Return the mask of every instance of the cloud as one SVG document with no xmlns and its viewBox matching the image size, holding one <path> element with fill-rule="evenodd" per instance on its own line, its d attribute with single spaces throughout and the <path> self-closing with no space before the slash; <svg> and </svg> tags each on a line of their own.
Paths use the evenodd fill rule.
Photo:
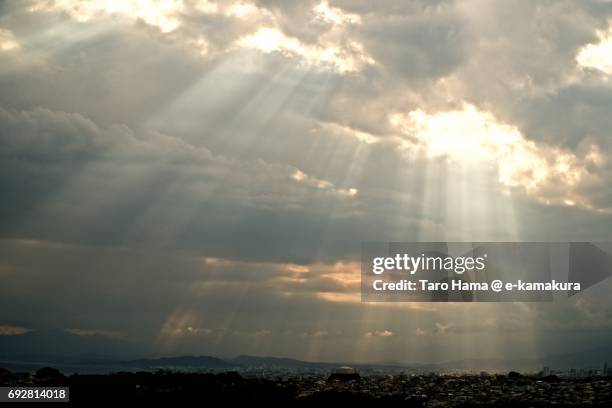
<svg viewBox="0 0 612 408">
<path fill-rule="evenodd" d="M 19 48 L 19 44 L 16 39 L 14 35 L 11 31 L 2 29 L 0 27 L 0 51 L 10 51 Z"/>
<path fill-rule="evenodd" d="M 403 144 L 410 154 L 424 154 L 430 157 L 446 157 L 455 162 L 478 162 L 492 163 L 497 166 L 498 182 L 507 187 L 524 189 L 528 194 L 544 204 L 560 204 L 570 206 L 577 205 L 593 211 L 604 212 L 612 211 L 611 207 L 598 208 L 590 200 L 590 196 L 582 196 L 583 186 L 597 184 L 603 189 L 607 184 L 605 175 L 602 171 L 605 159 L 602 153 L 596 145 L 585 147 L 581 157 L 571 151 L 529 140 L 515 127 L 499 122 L 491 113 L 479 111 L 474 105 L 464 104 L 463 108 L 459 110 L 429 114 L 421 110 L 411 111 L 407 115 L 393 114 L 389 120 L 409 139 Z"/>
<path fill-rule="evenodd" d="M 281 17 L 270 19 L 273 24 L 262 26 L 254 32 L 244 36 L 237 41 L 238 45 L 243 47 L 256 49 L 266 53 L 277 52 L 291 58 L 296 58 L 302 61 L 308 66 L 331 69 L 341 74 L 360 72 L 368 65 L 376 63 L 366 52 L 363 45 L 358 41 L 351 37 L 349 30 L 353 26 L 361 24 L 361 18 L 358 14 L 345 13 L 339 8 L 329 6 L 328 2 L 322 1 L 311 9 L 309 13 L 310 19 L 307 24 L 307 32 L 316 33 L 316 40 L 312 41 L 285 33 L 284 28 L 280 22 Z"/>
<path fill-rule="evenodd" d="M 128 334 L 126 332 L 112 331 L 105 330 L 85 329 L 75 328 L 65 329 L 66 332 L 80 336 L 98 336 L 105 337 L 113 339 L 119 339 L 127 337 Z"/>
<path fill-rule="evenodd" d="M 435 335 L 437 359 L 450 360 L 459 352 L 474 355 L 497 355 L 500 345 L 494 341 L 502 334 L 511 350 L 520 344 L 523 355 L 535 355 L 533 340 L 534 329 L 548 351 L 563 346 L 550 338 L 551 333 L 557 333 L 558 342 L 580 338 L 587 345 L 609 336 L 609 308 L 591 302 L 575 304 L 574 300 L 560 304 L 435 304 L 417 308 L 410 304 L 394 303 L 329 302 L 317 296 L 323 290 L 329 293 L 351 293 L 359 290 L 359 273 L 346 265 L 301 265 L 219 260 L 208 262 L 201 257 L 175 253 L 107 247 L 87 247 L 36 241 L 2 241 L 0 245 L 1 272 L 4 284 L 0 290 L 0 320 L 22 327 L 49 328 L 79 328 L 80 334 L 126 333 L 125 339 L 155 345 L 151 348 L 160 354 L 199 353 L 225 356 L 239 353 L 279 354 L 328 361 L 355 361 L 367 349 L 366 361 L 377 361 L 391 354 L 408 362 L 429 360 L 430 344 L 416 341 L 417 328 Z M 373 339 L 389 339 L 384 349 L 376 350 Z M 357 281 L 357 287 L 344 287 L 339 283 Z M 469 347 L 457 339 L 471 338 Z M 604 284 L 602 290 L 604 294 L 610 289 Z M 263 341 L 254 346 L 253 338 Z M 313 349 L 314 341 L 321 346 Z M 15 310 L 19 310 L 16 323 Z"/>
<path fill-rule="evenodd" d="M 360 71 L 364 65 L 373 64 L 374 60 L 366 55 L 362 45 L 355 41 L 346 40 L 345 26 L 360 24 L 361 20 L 358 15 L 345 13 L 337 7 L 330 7 L 327 2 L 322 2 L 313 7 L 310 11 L 312 31 L 316 31 L 319 37 L 315 45 L 284 33 L 278 17 L 273 11 L 249 2 L 221 2 L 170 0 L 161 1 L 93 1 L 84 3 L 73 0 L 38 0 L 28 9 L 35 13 L 45 12 L 50 13 L 64 12 L 77 21 L 84 22 L 109 16 L 119 16 L 144 23 L 160 30 L 162 34 L 179 39 L 183 42 L 190 44 L 200 55 L 207 57 L 225 53 L 237 46 L 257 49 L 264 52 L 278 52 L 290 58 L 296 58 L 311 66 L 333 69 L 340 73 Z M 236 28 L 232 34 L 220 39 L 219 34 L 200 29 L 186 15 L 195 15 L 201 17 L 211 25 L 210 18 L 224 19 L 228 25 Z M 237 38 L 233 37 L 239 32 L 243 34 Z M 267 24 L 256 28 L 258 23 Z"/>
<path fill-rule="evenodd" d="M 345 13 L 341 8 L 335 7 L 331 7 L 327 1 L 322 1 L 313 9 L 316 18 L 326 23 L 342 25 L 343 24 L 360 24 L 362 21 L 360 15 L 353 13 Z"/>
<path fill-rule="evenodd" d="M 97 16 L 104 14 L 124 16 L 137 20 L 141 20 L 150 25 L 158 28 L 164 33 L 174 31 L 180 24 L 177 14 L 185 9 L 182 1 L 166 0 L 158 1 L 152 0 L 138 1 L 134 0 L 118 1 L 108 1 L 96 0 L 84 2 L 76 0 L 39 0 L 29 7 L 31 12 L 43 12 L 57 11 L 64 12 L 73 18 L 80 22 L 86 22 Z"/>
<path fill-rule="evenodd" d="M 279 30 L 267 27 L 260 29 L 255 33 L 242 38 L 238 43 L 242 46 L 256 49 L 266 52 L 271 52 L 276 51 L 288 56 L 296 56 L 302 58 L 307 64 L 324 67 L 328 66 L 342 73 L 359 71 L 364 64 L 373 64 L 374 60 L 364 55 L 363 47 L 358 43 L 349 43 L 343 49 L 332 45 L 322 46 L 306 46 L 296 39 L 285 35 Z"/>
<path fill-rule="evenodd" d="M 392 332 L 388 330 L 384 330 L 378 331 L 379 330 L 375 331 L 367 332 L 365 334 L 365 337 L 389 337 L 393 336 L 393 332 Z"/>
<path fill-rule="evenodd" d="M 265 329 L 260 329 L 262 330 L 258 330 L 255 332 L 253 334 L 254 337 L 264 337 L 269 336 L 273 333 L 269 330 Z"/>
<path fill-rule="evenodd" d="M 352 187 L 339 187 L 328 181 L 310 176 L 291 166 L 257 160 L 242 162 L 213 154 L 205 148 L 191 145 L 180 139 L 157 133 L 137 133 L 122 125 L 112 125 L 103 129 L 81 115 L 40 109 L 29 111 L 11 111 L 0 108 L 0 114 L 3 166 L 6 170 L 3 181 L 5 188 L 13 191 L 13 200 L 5 202 L 1 214 L 13 220 L 5 226 L 4 233 L 8 234 L 12 226 L 40 238 L 53 231 L 54 239 L 70 242 L 111 243 L 128 242 L 165 242 L 174 246 L 181 241 L 194 249 L 199 248 L 207 241 L 219 246 L 219 239 L 227 242 L 226 251 L 234 245 L 253 248 L 246 252 L 268 259 L 289 251 L 272 251 L 267 254 L 257 251 L 263 242 L 253 245 L 247 237 L 236 242 L 227 233 L 227 222 L 238 214 L 246 220 L 242 228 L 271 231 L 266 239 L 289 244 L 285 237 L 301 224 L 302 238 L 309 218 L 333 204 L 351 211 L 359 191 Z M 87 230 L 63 227 L 55 222 L 69 214 L 74 221 L 92 228 Z M 46 182 L 23 189 L 21 182 L 45 173 Z M 264 220 L 281 216 L 289 222 L 286 228 L 276 228 Z M 302 258 L 313 250 L 312 244 L 296 244 L 297 257 Z M 214 208 L 217 214 L 216 221 L 205 215 Z M 177 199 L 184 203 L 178 207 L 174 203 Z M 232 250 L 232 256 L 245 252 Z M 227 253 L 214 251 L 208 255 Z M 110 176 L 116 183 L 107 183 Z"/>
<path fill-rule="evenodd" d="M 598 70 L 604 72 L 605 74 L 612 75 L 612 27 L 606 31 L 599 31 L 598 34 L 599 40 L 597 43 L 587 44 L 580 49 L 576 59 L 579 65 L 585 68 L 589 68 Z"/>
<path fill-rule="evenodd" d="M 438 322 L 436 322 L 435 325 L 435 333 L 444 334 L 448 333 L 452 330 L 454 329 L 455 324 L 451 323 L 446 323 L 446 324 Z"/>
<path fill-rule="evenodd" d="M 24 334 L 29 332 L 33 330 L 20 326 L 9 325 L 3 324 L 5 325 L 0 325 L 0 336 L 12 336 Z"/>
<path fill-rule="evenodd" d="M 464 17 L 456 11 L 456 7 L 451 1 L 446 4 L 442 3 L 431 7 L 424 6 L 419 10 L 409 11 L 395 15 L 374 12 L 364 20 L 362 29 L 355 34 L 364 44 L 367 51 L 372 53 L 372 58 L 380 64 L 384 74 L 394 79 L 412 83 L 433 78 L 442 77 L 450 73 L 464 62 L 470 50 L 469 45 L 468 23 Z M 407 4 L 407 8 L 413 7 Z"/>
</svg>

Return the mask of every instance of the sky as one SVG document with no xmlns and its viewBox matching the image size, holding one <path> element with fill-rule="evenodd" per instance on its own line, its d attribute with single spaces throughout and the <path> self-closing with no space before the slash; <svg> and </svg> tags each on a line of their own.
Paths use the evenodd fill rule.
<svg viewBox="0 0 612 408">
<path fill-rule="evenodd" d="M 611 282 L 554 303 L 453 304 L 360 302 L 360 247 L 367 241 L 612 241 L 612 2 L 602 0 L 568 1 L 437 0 L 423 1 L 322 1 L 264 0 L 253 2 L 190 0 L 0 0 L 0 337 L 57 328 L 82 336 L 96 335 L 142 343 L 151 354 L 272 355 L 319 361 L 378 362 L 433 362 L 475 357 L 528 358 L 601 346 L 612 341 L 612 304 L 606 298 Z"/>
</svg>

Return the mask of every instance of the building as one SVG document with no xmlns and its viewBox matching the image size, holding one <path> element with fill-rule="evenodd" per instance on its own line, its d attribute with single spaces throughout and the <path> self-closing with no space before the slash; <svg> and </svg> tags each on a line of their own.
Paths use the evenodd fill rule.
<svg viewBox="0 0 612 408">
<path fill-rule="evenodd" d="M 354 380 L 359 380 L 361 377 L 354 368 L 346 366 L 341 366 L 334 369 L 331 375 L 329 376 L 328 381 L 340 381 L 342 382 Z"/>
</svg>

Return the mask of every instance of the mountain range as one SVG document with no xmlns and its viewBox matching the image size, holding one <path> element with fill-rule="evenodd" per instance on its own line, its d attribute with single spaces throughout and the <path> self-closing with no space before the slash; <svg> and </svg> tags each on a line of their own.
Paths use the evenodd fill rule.
<svg viewBox="0 0 612 408">
<path fill-rule="evenodd" d="M 291 369 L 330 370 L 339 365 L 346 365 L 346 362 L 312 362 L 289 358 L 242 355 L 234 358 L 221 358 L 210 356 L 177 356 L 154 358 L 143 352 L 144 348 L 138 343 L 119 338 L 111 338 L 101 335 L 79 335 L 61 330 L 49 330 L 47 331 L 34 331 L 18 335 L 0 336 L 0 367 L 11 369 L 33 369 L 42 365 L 51 365 L 62 369 L 66 372 L 97 372 L 147 370 L 164 368 L 194 370 L 228 370 L 249 368 L 286 370 Z M 601 368 L 604 362 L 612 362 L 612 346 L 564 354 L 549 355 L 539 359 L 463 359 L 441 363 L 392 363 L 348 364 L 361 369 L 400 369 L 424 371 L 455 370 L 534 371 L 546 366 L 557 369 L 580 368 Z"/>
</svg>

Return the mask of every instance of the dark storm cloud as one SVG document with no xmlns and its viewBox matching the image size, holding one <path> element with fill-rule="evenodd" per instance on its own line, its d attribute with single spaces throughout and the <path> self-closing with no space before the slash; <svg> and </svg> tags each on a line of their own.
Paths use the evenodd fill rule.
<svg viewBox="0 0 612 408">
<path fill-rule="evenodd" d="M 612 104 L 612 87 L 606 84 L 574 84 L 566 87 L 553 94 L 542 95 L 516 107 L 514 114 L 521 122 L 525 128 L 525 132 L 551 143 L 569 147 L 576 150 L 580 148 L 580 143 L 595 143 L 610 152 L 610 130 L 612 126 L 612 119 L 609 114 Z"/>
<path fill-rule="evenodd" d="M 426 8 L 422 14 L 412 15 L 384 16 L 375 16 L 367 19 L 358 33 L 368 49 L 372 52 L 374 59 L 380 63 L 383 70 L 388 71 L 384 74 L 410 83 L 430 78 L 438 78 L 451 73 L 468 56 L 470 39 L 466 32 L 469 24 L 460 14 L 438 9 L 430 10 Z"/>
<path fill-rule="evenodd" d="M 103 124 L 118 123 L 136 124 L 193 84 L 209 68 L 202 59 L 183 44 L 161 41 L 158 33 L 130 28 L 111 30 L 98 24 L 72 26 L 72 22 L 60 17 L 50 18 L 27 14 L 13 24 L 11 18 L 6 24 L 25 40 L 22 53 L 0 53 L 0 102 L 1 106 L 27 109 L 38 106 L 47 106 L 70 112 L 79 112 Z M 68 28 L 64 31 L 54 30 L 56 26 L 65 24 Z M 41 32 L 50 32 L 41 38 Z M 27 24 L 20 25 L 24 18 Z"/>
<path fill-rule="evenodd" d="M 339 220 L 341 230 L 348 228 L 360 210 L 349 187 L 338 187 L 327 181 L 304 175 L 297 179 L 298 168 L 256 160 L 241 162 L 212 154 L 204 148 L 195 148 L 179 139 L 155 133 L 136 134 L 125 126 L 99 127 L 81 115 L 37 109 L 33 111 L 0 111 L 3 186 L 9 194 L 3 207 L 3 235 L 105 244 L 152 245 L 156 247 L 184 248 L 217 256 L 292 259 L 302 262 L 314 256 L 319 238 L 327 220 L 324 215 L 333 207 L 343 213 Z"/>
<path fill-rule="evenodd" d="M 434 201 L 426 202 L 428 172 L 434 168 L 440 174 L 455 171 L 444 161 L 433 165 L 417 159 L 408 167 L 393 145 L 377 144 L 370 148 L 358 170 L 332 166 L 341 153 L 336 149 L 323 149 L 336 153 L 330 156 L 316 156 L 313 162 L 302 163 L 308 168 L 319 168 L 312 175 L 289 165 L 250 159 L 238 160 L 216 155 L 202 147 L 195 147 L 177 138 L 154 132 L 135 132 L 122 124 L 102 128 L 80 115 L 38 108 L 32 111 L 0 110 L 2 184 L 8 194 L 2 205 L 2 235 L 7 236 L 77 243 L 138 246 L 153 248 L 183 249 L 204 255 L 257 260 L 274 260 L 307 263 L 317 260 L 355 259 L 360 248 L 348 236 L 364 240 L 394 240 L 441 237 L 453 231 L 445 230 L 443 218 L 446 210 Z M 504 234 L 503 225 L 478 221 L 484 234 Z M 486 220 L 490 216 L 474 207 L 472 213 L 476 220 Z M 557 226 L 558 234 L 564 234 L 563 226 Z M 330 166 L 321 168 L 325 160 L 330 160 Z M 579 231 L 573 226 L 564 233 Z M 565 217 L 568 226 L 574 217 Z"/>
</svg>

